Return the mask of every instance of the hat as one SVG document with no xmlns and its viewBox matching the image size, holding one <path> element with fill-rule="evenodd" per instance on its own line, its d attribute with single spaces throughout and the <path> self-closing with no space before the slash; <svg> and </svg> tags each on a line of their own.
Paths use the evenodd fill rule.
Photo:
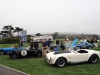
<svg viewBox="0 0 100 75">
<path fill-rule="evenodd" d="M 70 40 L 68 38 L 65 40 Z"/>
</svg>

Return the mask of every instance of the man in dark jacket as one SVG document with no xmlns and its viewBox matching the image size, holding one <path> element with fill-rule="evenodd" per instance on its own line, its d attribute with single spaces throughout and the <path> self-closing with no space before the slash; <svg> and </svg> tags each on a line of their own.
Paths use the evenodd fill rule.
<svg viewBox="0 0 100 75">
<path fill-rule="evenodd" d="M 47 51 L 48 51 L 48 46 L 47 42 L 43 39 L 42 40 L 42 52 L 43 60 L 45 60 Z"/>
<path fill-rule="evenodd" d="M 39 44 L 36 39 L 34 43 L 34 48 L 37 49 L 39 48 Z"/>
<path fill-rule="evenodd" d="M 30 50 L 33 49 L 33 41 L 31 39 L 30 46 Z"/>
<path fill-rule="evenodd" d="M 58 49 L 59 49 L 60 43 L 60 42 L 57 37 L 56 44 Z"/>
<path fill-rule="evenodd" d="M 48 47 L 50 47 L 51 43 L 51 39 L 50 39 L 46 42 L 48 43 Z"/>
<path fill-rule="evenodd" d="M 51 40 L 50 38 L 47 42 L 48 46 L 48 52 L 50 52 L 50 50 Z"/>
</svg>

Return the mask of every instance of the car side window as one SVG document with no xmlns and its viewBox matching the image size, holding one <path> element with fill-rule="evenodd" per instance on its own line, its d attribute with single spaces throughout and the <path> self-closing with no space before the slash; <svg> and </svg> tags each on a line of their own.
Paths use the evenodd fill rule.
<svg viewBox="0 0 100 75">
<path fill-rule="evenodd" d="M 89 53 L 85 50 L 79 50 L 78 53 Z"/>
</svg>

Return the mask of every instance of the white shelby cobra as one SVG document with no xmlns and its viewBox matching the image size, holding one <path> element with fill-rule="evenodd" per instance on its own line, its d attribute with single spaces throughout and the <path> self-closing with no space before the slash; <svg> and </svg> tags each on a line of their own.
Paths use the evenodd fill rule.
<svg viewBox="0 0 100 75">
<path fill-rule="evenodd" d="M 46 59 L 49 64 L 54 64 L 59 67 L 63 67 L 68 63 L 78 63 L 87 62 L 94 63 L 98 62 L 98 61 L 100 57 L 100 51 L 91 50 L 87 49 L 78 49 L 77 51 L 73 50 L 60 52 L 51 52 L 46 54 Z"/>
</svg>

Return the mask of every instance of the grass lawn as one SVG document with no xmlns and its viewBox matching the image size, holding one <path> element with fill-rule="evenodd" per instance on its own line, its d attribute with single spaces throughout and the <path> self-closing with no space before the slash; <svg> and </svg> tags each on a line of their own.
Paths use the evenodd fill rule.
<svg viewBox="0 0 100 75">
<path fill-rule="evenodd" d="M 43 61 L 42 62 L 42 58 L 23 58 L 14 60 L 10 59 L 11 58 L 7 55 L 4 55 L 0 56 L 0 64 L 2 64 L 6 66 L 8 66 L 15 69 L 28 73 L 32 75 L 100 75 L 100 60 L 98 63 L 94 64 L 85 63 L 83 64 L 69 65 L 67 65 L 67 66 L 63 68 L 59 68 L 48 64 L 47 62 Z M 8 47 L 9 47 L 9 45 L 6 44 L 4 45 L 1 46 Z M 95 48 L 96 50 L 100 50 L 100 48 Z M 11 44 L 10 45 L 11 47 Z"/>
</svg>

